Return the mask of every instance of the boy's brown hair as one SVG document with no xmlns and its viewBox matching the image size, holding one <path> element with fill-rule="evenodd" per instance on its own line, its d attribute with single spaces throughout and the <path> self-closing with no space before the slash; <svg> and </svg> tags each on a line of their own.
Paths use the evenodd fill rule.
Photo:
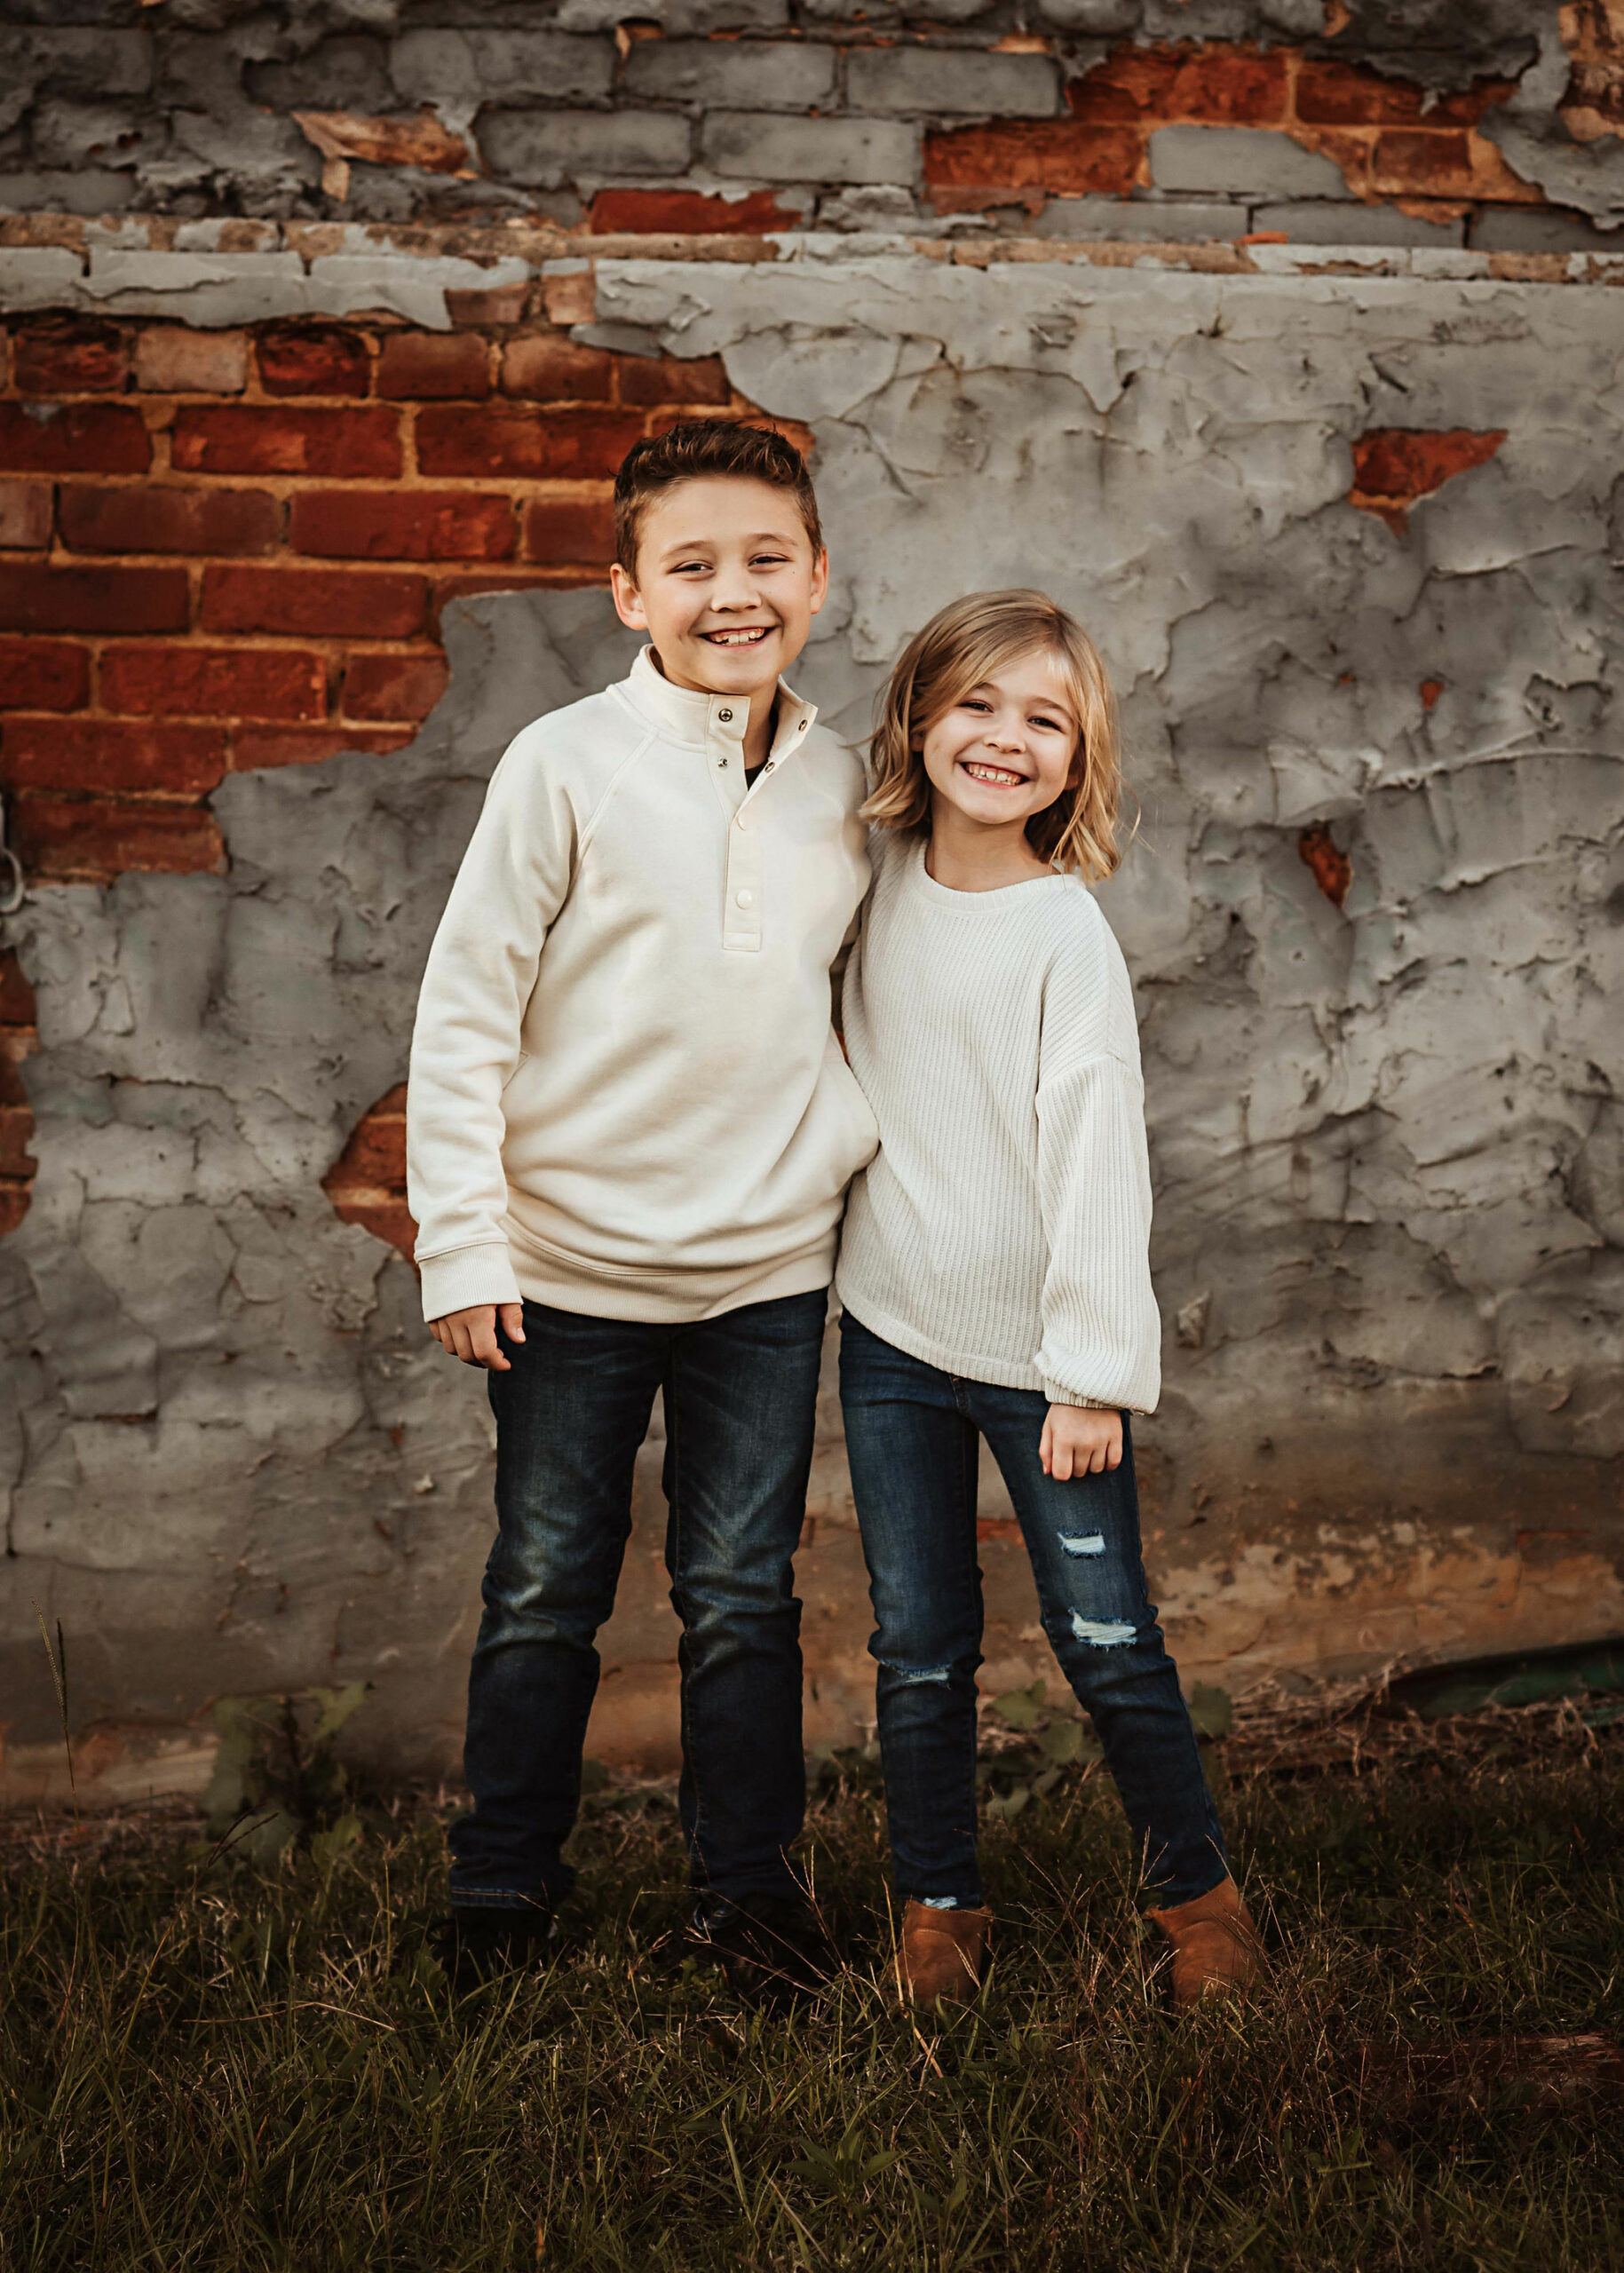
<svg viewBox="0 0 1624 2273">
<path fill-rule="evenodd" d="M 635 582 L 638 543 L 642 518 L 648 505 L 664 490 L 690 479 L 717 477 L 754 479 L 792 495 L 816 555 L 824 549 L 820 523 L 810 473 L 799 449 L 771 428 L 717 419 L 680 421 L 661 434 L 634 443 L 619 467 L 614 492 L 615 557 L 625 574 Z"/>
<path fill-rule="evenodd" d="M 931 832 L 932 792 L 921 752 L 925 733 L 958 702 L 1001 668 L 1034 652 L 1051 655 L 1066 684 L 1081 729 L 1070 777 L 1057 802 L 1028 819 L 1024 834 L 1035 854 L 1056 867 L 1093 880 L 1111 875 L 1120 861 L 1115 829 L 1121 780 L 1116 704 L 1103 663 L 1087 634 L 1069 614 L 1040 590 L 1017 589 L 969 595 L 940 610 L 905 648 L 885 689 L 870 748 L 871 793 L 862 815 L 878 825 L 923 836 Z"/>
</svg>

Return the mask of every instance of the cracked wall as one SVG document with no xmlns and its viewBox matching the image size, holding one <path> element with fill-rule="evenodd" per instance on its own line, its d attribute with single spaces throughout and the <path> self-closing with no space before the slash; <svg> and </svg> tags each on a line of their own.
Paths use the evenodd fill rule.
<svg viewBox="0 0 1624 2273">
<path fill-rule="evenodd" d="M 900 252 L 750 265 L 604 260 L 578 320 L 624 353 L 718 360 L 736 394 L 811 429 L 837 584 L 799 677 L 852 734 L 896 646 L 936 605 L 967 586 L 1037 580 L 1082 614 L 1116 675 L 1143 827 L 1105 900 L 1135 973 L 1148 1081 L 1167 1390 L 1141 1440 L 1149 1564 L 1186 1674 L 1240 1688 L 1620 1629 L 1624 1324 L 1624 1110 L 1619 1103 L 1624 780 L 1615 715 L 1621 329 L 1610 289 L 1484 276 L 1217 274 L 1012 258 L 981 267 Z M 417 970 L 488 767 L 516 725 L 619 669 L 627 648 L 600 594 L 533 591 L 456 598 L 445 611 L 448 690 L 408 747 L 231 776 L 210 797 L 225 870 L 42 886 L 9 932 L 36 997 L 39 1047 L 25 1063 L 39 1168 L 28 1216 L 0 1248 L 7 1366 L 6 1711 L 14 1792 L 48 1774 L 52 1702 L 31 1604 L 63 1621 L 86 1762 L 109 1792 L 197 1774 L 199 1713 L 218 1692 L 369 1677 L 378 1692 L 355 1733 L 382 1764 L 434 1772 L 453 1760 L 490 1500 L 488 1431 L 479 1384 L 424 1345 L 409 1268 L 384 1241 L 337 1217 L 322 1188 L 368 1110 L 401 1080 Z M 832 1399 L 826 1400 L 802 1566 L 813 1737 L 846 1735 L 869 1711 L 868 1620 Z M 591 1748 L 609 1755 L 669 1756 L 672 1646 L 648 1463 Z M 990 1477 L 982 1501 L 992 1681 L 1042 1671 L 1045 1654 L 1007 1509 Z"/>
</svg>

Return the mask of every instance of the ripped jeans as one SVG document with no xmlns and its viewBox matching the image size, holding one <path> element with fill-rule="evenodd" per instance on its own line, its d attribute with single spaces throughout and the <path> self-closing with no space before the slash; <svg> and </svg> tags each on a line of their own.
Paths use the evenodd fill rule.
<svg viewBox="0 0 1624 2273">
<path fill-rule="evenodd" d="M 1129 1821 L 1144 1888 L 1163 1907 L 1193 1899 L 1225 1877 L 1228 1862 L 1187 1708 L 1145 1589 L 1128 1415 L 1120 1468 L 1062 1482 L 1044 1475 L 1038 1451 L 1048 1404 L 1042 1394 L 954 1377 L 894 1348 L 847 1313 L 842 1320 L 841 1390 L 850 1467 L 877 1625 L 868 1648 L 877 1661 L 876 1709 L 898 1895 L 974 1907 L 983 1900 L 976 1852 L 976 1712 L 984 1612 L 977 1548 L 978 1440 L 984 1435 L 1005 1479 L 1032 1564 L 1044 1630 L 1070 1685 L 1091 1718 Z"/>
</svg>

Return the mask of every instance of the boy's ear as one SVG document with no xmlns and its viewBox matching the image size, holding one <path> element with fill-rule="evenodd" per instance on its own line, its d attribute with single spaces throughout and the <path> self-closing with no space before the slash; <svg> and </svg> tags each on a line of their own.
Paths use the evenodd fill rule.
<svg viewBox="0 0 1624 2273">
<path fill-rule="evenodd" d="M 610 582 L 613 599 L 620 620 L 630 629 L 648 629 L 646 613 L 636 585 L 624 568 L 617 561 L 610 567 Z"/>
<path fill-rule="evenodd" d="M 815 556 L 811 585 L 810 612 L 814 614 L 820 612 L 827 598 L 829 577 L 829 558 L 827 547 L 820 547 Z"/>
</svg>

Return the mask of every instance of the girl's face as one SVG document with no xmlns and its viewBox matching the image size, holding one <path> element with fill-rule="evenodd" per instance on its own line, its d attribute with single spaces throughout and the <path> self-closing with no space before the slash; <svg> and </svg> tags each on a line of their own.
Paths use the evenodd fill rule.
<svg viewBox="0 0 1624 2273">
<path fill-rule="evenodd" d="M 1082 726 L 1058 661 L 1048 650 L 1037 650 L 1011 661 L 967 693 L 929 729 L 923 739 L 922 757 L 939 816 L 944 801 L 958 822 L 978 829 L 1021 831 L 1028 820 L 1054 804 L 1073 779 Z"/>
</svg>

